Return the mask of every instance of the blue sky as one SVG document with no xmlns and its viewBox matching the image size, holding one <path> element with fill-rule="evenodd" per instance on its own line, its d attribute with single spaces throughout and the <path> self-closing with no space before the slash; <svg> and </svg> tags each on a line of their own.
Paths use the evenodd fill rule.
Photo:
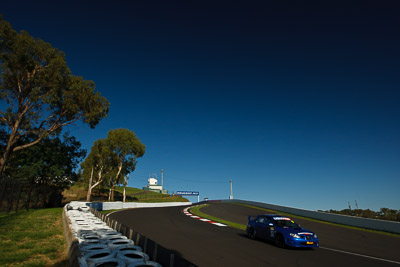
<svg viewBox="0 0 400 267">
<path fill-rule="evenodd" d="M 360 208 L 378 209 L 382 207 L 400 209 L 400 86 L 399 75 L 400 49 L 400 7 L 393 1 L 364 1 L 343 5 L 337 1 L 300 3 L 296 1 L 283 2 L 269 1 L 120 1 L 7 1 L 2 1 L 0 12 L 17 30 L 26 30 L 35 37 L 43 39 L 64 52 L 72 72 L 96 83 L 96 87 L 111 103 L 109 115 L 93 130 L 80 124 L 67 128 L 88 150 L 95 140 L 105 137 L 110 129 L 127 128 L 134 131 L 146 146 L 146 155 L 139 160 L 136 171 L 132 175 L 128 185 L 141 188 L 146 185 L 149 174 L 156 173 L 160 179 L 160 169 L 164 169 L 164 185 L 169 191 L 186 190 L 200 191 L 200 198 L 223 199 L 229 196 L 229 179 L 233 180 L 234 198 L 245 199 L 313 210 L 343 209 L 356 200 Z"/>
</svg>

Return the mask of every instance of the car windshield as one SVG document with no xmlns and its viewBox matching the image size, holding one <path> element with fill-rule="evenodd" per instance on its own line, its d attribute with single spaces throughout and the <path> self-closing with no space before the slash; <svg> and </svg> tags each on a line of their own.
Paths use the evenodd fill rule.
<svg viewBox="0 0 400 267">
<path fill-rule="evenodd" d="M 278 218 L 274 218 L 274 220 L 275 224 L 279 227 L 285 227 L 300 228 L 298 224 L 297 224 L 292 220 L 290 218 L 284 217 L 280 217 Z"/>
</svg>

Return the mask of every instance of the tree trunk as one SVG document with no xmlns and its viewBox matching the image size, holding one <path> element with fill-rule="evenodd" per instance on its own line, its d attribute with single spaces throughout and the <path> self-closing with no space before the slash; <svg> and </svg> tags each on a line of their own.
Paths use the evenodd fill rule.
<svg viewBox="0 0 400 267">
<path fill-rule="evenodd" d="M 111 201 L 114 201 L 114 193 L 115 189 L 115 185 L 116 184 L 112 185 L 111 190 Z"/>
<path fill-rule="evenodd" d="M 18 212 L 20 197 L 21 199 L 21 194 L 23 186 L 23 183 L 21 183 L 19 187 L 19 190 L 17 196 L 18 194 L 16 205 L 15 212 Z"/>
<path fill-rule="evenodd" d="M 2 177 L 5 169 L 6 163 L 10 156 L 13 151 L 13 146 L 19 138 L 19 137 L 17 133 L 24 114 L 25 114 L 26 110 L 21 114 L 22 113 L 20 113 L 13 126 L 9 137 L 7 141 L 7 144 L 3 152 L 2 156 L 0 160 L 0 177 Z"/>
<path fill-rule="evenodd" d="M 38 203 L 41 191 L 41 186 L 39 183 L 36 187 L 36 192 L 34 193 L 36 193 L 35 197 L 37 198 L 35 198 L 34 209 L 37 209 L 38 205 Z"/>
<path fill-rule="evenodd" d="M 7 215 L 11 210 L 13 205 L 14 197 L 14 193 L 15 185 L 16 181 L 14 179 L 12 186 L 11 193 L 9 197 L 7 212 Z"/>
<path fill-rule="evenodd" d="M 94 169 L 92 166 L 91 175 L 89 179 L 89 182 L 87 196 L 86 201 L 89 202 L 91 201 L 91 197 L 92 187 L 93 173 Z"/>
<path fill-rule="evenodd" d="M 117 173 L 115 177 L 115 180 L 111 188 L 111 201 L 114 201 L 114 196 L 115 184 L 118 182 L 118 178 L 121 172 L 122 168 L 122 160 L 119 164 Z"/>
<path fill-rule="evenodd" d="M 123 198 L 123 202 L 126 202 L 126 188 L 129 177 L 129 173 L 128 175 L 124 176 L 124 183 Z"/>
<path fill-rule="evenodd" d="M 45 182 L 43 186 L 42 194 L 43 198 L 42 197 L 43 208 L 46 208 L 47 206 L 47 182 Z"/>
<path fill-rule="evenodd" d="M 90 202 L 91 198 L 91 193 L 94 188 L 102 182 L 102 171 L 103 167 L 100 167 L 98 174 L 98 178 L 97 182 L 93 185 L 91 185 L 92 181 L 93 173 L 93 167 L 92 169 L 89 185 L 87 198 L 87 202 Z"/>
<path fill-rule="evenodd" d="M 6 195 L 7 183 L 6 179 L 5 179 L 0 183 L 2 190 L 3 188 L 2 193 L 0 199 L 0 213 L 1 211 L 1 206 L 2 206 L 5 195 Z"/>
<path fill-rule="evenodd" d="M 124 186 L 123 193 L 123 202 L 126 202 L 126 188 L 125 190 L 126 186 Z"/>
<path fill-rule="evenodd" d="M 33 187 L 33 185 L 31 185 L 29 189 L 29 192 L 27 201 L 26 206 L 26 210 L 28 211 L 30 207 L 31 198 Z"/>
</svg>

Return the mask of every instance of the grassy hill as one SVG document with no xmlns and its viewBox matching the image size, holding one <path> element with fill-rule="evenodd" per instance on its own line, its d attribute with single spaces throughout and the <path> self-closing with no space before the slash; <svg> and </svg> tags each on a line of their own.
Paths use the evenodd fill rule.
<svg viewBox="0 0 400 267">
<path fill-rule="evenodd" d="M 126 187 L 126 201 L 129 202 L 188 202 L 187 199 L 180 196 L 172 196 L 168 194 L 163 194 L 130 187 Z M 64 191 L 63 194 L 64 198 L 62 202 L 67 203 L 71 201 L 86 201 L 87 188 L 83 185 L 75 184 L 69 189 Z M 100 187 L 93 190 L 92 195 L 92 201 L 108 201 L 108 195 L 109 189 Z M 115 190 L 114 197 L 114 201 L 123 201 L 123 187 L 117 186 Z"/>
</svg>

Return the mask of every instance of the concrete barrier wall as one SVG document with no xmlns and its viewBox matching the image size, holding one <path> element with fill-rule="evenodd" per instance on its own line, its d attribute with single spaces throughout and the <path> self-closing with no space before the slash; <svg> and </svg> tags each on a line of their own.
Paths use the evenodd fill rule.
<svg viewBox="0 0 400 267">
<path fill-rule="evenodd" d="M 193 204 L 190 202 L 172 202 L 150 203 L 128 202 L 91 202 L 93 203 L 87 202 L 86 205 L 100 211 L 103 210 L 123 209 L 130 208 L 147 208 L 162 207 L 183 206 L 187 206 Z"/>
<path fill-rule="evenodd" d="M 351 216 L 328 213 L 324 212 L 320 212 L 288 207 L 258 202 L 242 200 L 221 200 L 221 202 L 232 203 L 238 203 L 250 205 L 264 208 L 292 214 L 306 217 L 320 220 L 330 222 L 346 225 L 387 232 L 400 234 L 400 223 L 398 222 L 380 220 L 356 217 Z"/>
</svg>

